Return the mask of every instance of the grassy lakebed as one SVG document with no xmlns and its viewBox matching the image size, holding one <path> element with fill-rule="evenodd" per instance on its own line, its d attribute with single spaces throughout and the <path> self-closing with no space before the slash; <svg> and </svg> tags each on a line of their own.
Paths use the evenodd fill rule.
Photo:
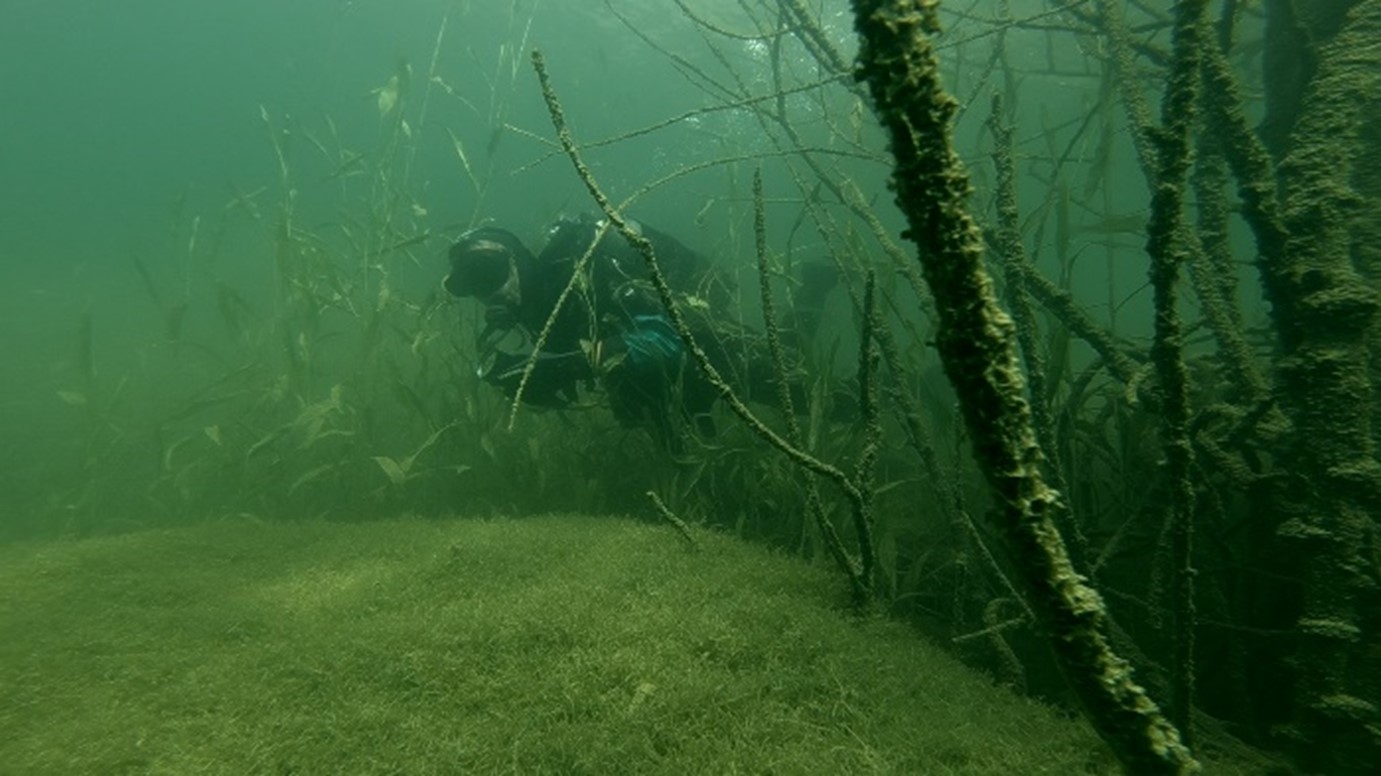
<svg viewBox="0 0 1381 776">
<path fill-rule="evenodd" d="M 721 535 L 701 531 L 694 553 L 671 529 L 608 517 L 552 515 L 520 519 L 388 520 L 359 524 L 227 522 L 102 538 L 10 545 L 0 554 L 0 772 L 25 774 L 606 773 L 793 773 L 1060 774 L 1115 772 L 1110 755 L 1085 724 L 994 686 L 898 623 L 849 615 L 842 577 Z"/>
</svg>

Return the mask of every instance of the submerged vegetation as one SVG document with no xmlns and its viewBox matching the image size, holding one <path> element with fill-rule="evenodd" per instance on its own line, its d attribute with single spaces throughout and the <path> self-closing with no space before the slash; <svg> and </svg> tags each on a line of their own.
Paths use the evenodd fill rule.
<svg viewBox="0 0 1381 776">
<path fill-rule="evenodd" d="M 594 139 L 558 56 L 548 56 L 540 87 L 526 73 L 536 6 L 515 2 L 495 59 L 482 64 L 447 15 L 423 71 L 404 61 L 370 94 L 379 129 L 371 142 L 346 135 L 329 116 L 312 121 L 261 108 L 278 180 L 243 182 L 214 213 L 175 212 L 165 251 L 130 262 L 157 328 L 131 359 L 103 352 L 97 312 L 74 313 L 51 429 L 4 443 L 0 537 L 86 536 L 228 519 L 351 521 L 393 515 L 625 512 L 722 529 L 839 566 L 859 600 L 889 609 L 1017 691 L 1086 708 L 1118 757 L 1135 770 L 1189 770 L 1191 753 L 1235 739 L 1287 754 L 1303 772 L 1361 773 L 1381 758 L 1381 551 L 1375 430 L 1376 225 L 1381 204 L 1381 2 L 999 2 L 988 12 L 909 0 L 857 3 L 864 83 L 854 80 L 852 21 L 838 2 L 747 0 L 712 14 L 678 1 L 675 40 L 645 31 L 625 4 L 608 0 L 606 21 L 676 75 L 684 110 Z M 595 405 L 556 413 L 511 406 L 475 376 L 481 313 L 441 294 L 439 255 L 454 235 L 489 218 L 496 190 L 529 185 L 535 169 L 609 196 L 569 204 L 697 230 L 698 245 L 739 278 L 738 315 L 775 341 L 778 322 L 813 313 L 828 322 L 798 360 L 771 346 L 781 391 L 723 402 L 717 431 L 672 456 Z M 822 266 L 839 278 L 839 289 L 823 312 L 796 309 L 800 278 Z M 661 138 L 682 151 L 619 169 L 585 164 Z M 518 108 L 545 93 L 557 130 L 553 137 Z M 469 187 L 459 203 L 428 199 L 438 174 Z M 1130 708 L 1151 744 L 1143 751 L 1125 731 Z M 1111 684 L 1125 707 L 1095 697 Z M 898 211 L 884 189 L 895 168 Z M 428 167 L 440 147 L 450 168 Z"/>
<path fill-rule="evenodd" d="M 1109 774 L 1116 764 L 1087 727 L 1043 705 L 1013 697 L 895 623 L 841 617 L 838 583 L 827 573 L 710 532 L 697 536 L 704 552 L 684 553 L 673 535 L 617 518 L 564 514 L 512 520 L 381 520 L 359 525 L 226 521 L 188 530 L 147 532 L 50 547 L 38 555 L 5 553 L 0 580 L 14 594 L 0 603 L 0 623 L 11 636 L 0 647 L 0 684 L 20 689 L 0 702 L 0 761 L 14 773 L 612 773 L 721 774 L 730 772 Z M 1251 772 L 1226 761 L 1227 773 Z"/>
</svg>

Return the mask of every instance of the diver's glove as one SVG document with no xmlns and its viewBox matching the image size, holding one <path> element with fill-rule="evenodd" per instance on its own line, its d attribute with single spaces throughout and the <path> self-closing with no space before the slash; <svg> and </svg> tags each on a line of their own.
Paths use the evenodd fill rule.
<svg viewBox="0 0 1381 776">
<path fill-rule="evenodd" d="M 684 420 L 692 420 L 701 434 L 712 435 L 714 428 L 707 411 L 715 394 L 705 392 L 707 385 L 696 379 L 689 364 L 687 348 L 670 322 L 661 314 L 633 315 L 625 321 L 625 327 L 609 339 L 605 346 L 608 356 L 601 365 L 600 373 L 613 413 L 624 426 L 642 426 L 667 450 L 677 454 L 683 450 Z"/>
<path fill-rule="evenodd" d="M 579 352 L 555 354 L 543 352 L 538 354 L 522 396 L 523 404 L 559 409 L 568 407 L 578 400 L 578 383 L 591 377 L 589 364 L 584 354 Z M 516 395 L 531 354 L 495 351 L 492 362 L 488 369 L 482 369 L 479 374 L 484 381 L 499 388 L 511 399 Z"/>
<path fill-rule="evenodd" d="M 662 314 L 652 315 L 637 315 L 632 318 L 631 326 L 617 335 L 621 360 L 618 366 L 626 379 L 650 389 L 661 387 L 679 374 L 685 362 L 686 352 L 684 344 L 670 323 Z"/>
<path fill-rule="evenodd" d="M 601 371 L 615 412 L 625 424 L 665 414 L 686 362 L 686 349 L 675 330 L 663 315 L 633 315 L 627 327 L 614 335 L 606 345 L 606 356 Z"/>
</svg>

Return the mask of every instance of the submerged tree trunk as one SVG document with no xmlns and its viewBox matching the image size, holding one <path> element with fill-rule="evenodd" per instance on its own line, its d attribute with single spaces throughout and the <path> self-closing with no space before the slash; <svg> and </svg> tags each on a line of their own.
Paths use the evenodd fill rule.
<svg viewBox="0 0 1381 776">
<path fill-rule="evenodd" d="M 1348 10 L 1359 0 L 1266 0 L 1264 6 L 1267 12 L 1266 35 L 1262 64 L 1266 84 L 1265 101 L 1266 112 L 1260 130 L 1261 138 L 1277 162 L 1287 153 L 1289 139 L 1305 108 L 1306 93 L 1317 72 L 1319 64 L 1319 46 L 1337 34 Z"/>
<path fill-rule="evenodd" d="M 942 89 L 928 35 L 939 30 L 934 1 L 925 0 L 854 0 L 855 24 L 861 39 L 859 75 L 868 82 L 878 115 L 891 140 L 896 169 L 893 178 L 898 204 L 910 224 L 906 236 L 918 245 L 924 276 L 933 294 L 939 319 L 937 343 L 947 375 L 957 390 L 978 463 L 995 494 L 1002 529 L 1067 678 L 1089 712 L 1090 721 L 1133 773 L 1183 773 L 1198 768 L 1179 734 L 1133 678 L 1129 665 L 1109 647 L 1107 614 L 1100 597 L 1073 568 L 1055 523 L 1068 508 L 1063 497 L 1044 480 L 1021 371 L 1016 359 L 1014 322 L 999 307 L 983 264 L 981 237 L 966 209 L 970 182 L 951 145 L 949 132 L 957 103 Z"/>
<path fill-rule="evenodd" d="M 1352 187 L 1354 165 L 1362 149 L 1367 105 L 1381 93 L 1381 0 L 1354 3 L 1337 34 L 1317 49 L 1318 68 L 1305 96 L 1280 172 L 1287 235 L 1280 273 L 1286 291 L 1272 312 L 1282 343 L 1278 363 L 1282 402 L 1294 424 L 1294 437 L 1286 458 L 1286 470 L 1294 474 L 1292 497 L 1302 500 L 1303 511 L 1282 526 L 1281 537 L 1298 545 L 1303 562 L 1303 609 L 1297 629 L 1295 724 L 1292 732 L 1304 767 L 1330 773 L 1368 773 L 1381 758 L 1381 733 L 1374 699 L 1359 694 L 1369 638 L 1361 610 L 1376 593 L 1371 560 L 1362 553 L 1377 528 L 1372 513 L 1381 502 L 1381 465 L 1376 461 L 1372 433 L 1369 351 L 1379 305 L 1378 296 L 1357 271 L 1352 231 L 1364 201 Z"/>
</svg>

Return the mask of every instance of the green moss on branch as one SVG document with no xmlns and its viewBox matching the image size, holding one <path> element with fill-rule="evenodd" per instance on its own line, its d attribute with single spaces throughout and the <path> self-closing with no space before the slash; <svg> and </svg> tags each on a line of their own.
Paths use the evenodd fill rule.
<svg viewBox="0 0 1381 776">
<path fill-rule="evenodd" d="M 1100 597 L 1073 568 L 1053 519 L 1068 509 L 1063 499 L 1043 478 L 1021 371 L 1016 360 L 1013 322 L 998 306 L 989 276 L 982 266 L 982 238 L 965 208 L 970 191 L 968 176 L 951 148 L 949 130 L 956 103 L 942 89 L 928 35 L 939 30 L 934 3 L 921 0 L 854 0 L 855 20 L 860 39 L 859 77 L 868 82 L 878 115 L 890 137 L 897 166 L 893 178 L 898 203 L 909 222 L 907 236 L 918 244 L 923 272 L 935 299 L 940 323 L 936 342 L 948 376 L 955 385 L 979 464 L 996 495 L 1004 533 L 1050 635 L 1058 658 L 1095 726 L 1130 770 L 1140 773 L 1180 773 L 1198 768 L 1177 732 L 1134 680 L 1127 662 L 1113 652 L 1108 641 L 1106 613 Z"/>
</svg>

